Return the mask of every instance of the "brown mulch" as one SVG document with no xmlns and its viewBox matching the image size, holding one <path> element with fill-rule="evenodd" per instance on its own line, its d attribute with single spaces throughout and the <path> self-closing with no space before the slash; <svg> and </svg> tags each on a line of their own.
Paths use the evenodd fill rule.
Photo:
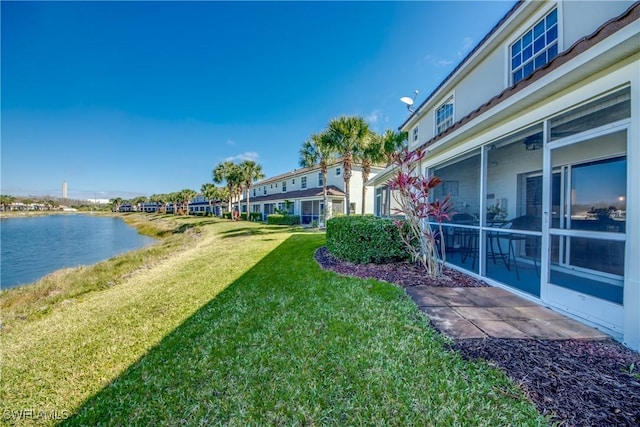
<svg viewBox="0 0 640 427">
<path fill-rule="evenodd" d="M 527 339 L 505 339 L 488 338 L 457 340 L 451 346 L 468 360 L 482 359 L 504 371 L 534 403 L 541 414 L 549 416 L 552 422 L 564 426 L 640 426 L 640 354 L 612 340 L 568 340 L 558 341 Z M 388 281 L 405 287 L 410 286 L 470 287 L 487 286 L 485 283 L 456 270 L 445 268 L 443 277 L 436 280 L 429 279 L 416 265 L 407 263 L 373 264 L 354 264 L 336 259 L 323 247 L 316 251 L 315 258 L 322 267 L 342 274 Z"/>
</svg>

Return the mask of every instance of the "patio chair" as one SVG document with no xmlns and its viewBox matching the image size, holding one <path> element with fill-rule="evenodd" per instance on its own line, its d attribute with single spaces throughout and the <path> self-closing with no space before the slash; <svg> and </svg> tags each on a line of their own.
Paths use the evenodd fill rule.
<svg viewBox="0 0 640 427">
<path fill-rule="evenodd" d="M 519 242 L 524 242 L 525 246 L 525 254 L 527 244 L 531 245 L 533 252 L 532 258 L 534 263 L 534 268 L 539 278 L 538 261 L 537 256 L 540 245 L 540 237 L 525 234 L 512 233 L 505 233 L 504 237 L 508 237 L 509 242 L 506 265 L 509 271 L 512 263 L 513 263 L 516 273 L 517 280 L 520 280 L 518 265 L 516 257 L 516 248 Z M 530 215 L 524 215 L 512 219 L 506 224 L 506 228 L 513 230 L 541 231 L 540 218 Z"/>
</svg>

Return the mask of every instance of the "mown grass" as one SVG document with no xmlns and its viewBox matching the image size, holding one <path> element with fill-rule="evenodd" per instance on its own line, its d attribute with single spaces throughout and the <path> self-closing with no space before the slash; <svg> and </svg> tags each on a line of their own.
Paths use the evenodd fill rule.
<svg viewBox="0 0 640 427">
<path fill-rule="evenodd" d="M 482 363 L 465 362 L 454 352 L 446 349 L 444 340 L 428 326 L 428 321 L 400 288 L 381 282 L 343 277 L 320 269 L 311 256 L 324 241 L 324 235 L 256 224 L 215 221 L 203 227 L 197 246 L 127 279 L 121 285 L 87 295 L 77 303 L 58 306 L 48 315 L 2 333 L 5 352 L 0 400 L 4 409 L 36 408 L 74 414 L 65 425 L 540 425 L 546 423 L 503 374 Z"/>
</svg>

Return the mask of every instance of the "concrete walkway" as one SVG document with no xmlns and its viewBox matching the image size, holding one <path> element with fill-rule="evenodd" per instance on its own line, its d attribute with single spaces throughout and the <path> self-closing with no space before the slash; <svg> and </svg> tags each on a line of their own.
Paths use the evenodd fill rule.
<svg viewBox="0 0 640 427">
<path fill-rule="evenodd" d="M 436 329 L 454 339 L 487 338 L 485 337 L 522 339 L 527 338 L 556 340 L 573 339 L 605 339 L 609 337 L 597 330 L 509 292 L 503 289 L 494 287 L 458 288 L 416 286 L 406 288 L 407 292 L 421 309 L 427 314 Z"/>
</svg>

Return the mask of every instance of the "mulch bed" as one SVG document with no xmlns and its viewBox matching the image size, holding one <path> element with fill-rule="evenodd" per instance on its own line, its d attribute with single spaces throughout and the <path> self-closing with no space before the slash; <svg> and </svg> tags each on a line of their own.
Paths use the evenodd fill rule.
<svg viewBox="0 0 640 427">
<path fill-rule="evenodd" d="M 640 354 L 613 340 L 565 340 L 559 341 L 524 339 L 505 339 L 488 338 L 480 339 L 457 340 L 451 346 L 468 360 L 482 359 L 504 371 L 534 403 L 541 414 L 549 416 L 552 422 L 565 426 L 640 426 Z M 485 283 L 456 270 L 445 268 L 443 277 L 436 280 L 429 279 L 416 265 L 407 263 L 375 264 L 354 264 L 336 259 L 323 247 L 316 251 L 315 258 L 322 267 L 342 274 L 387 281 L 404 287 L 411 286 L 469 287 L 488 286 Z"/>
</svg>

